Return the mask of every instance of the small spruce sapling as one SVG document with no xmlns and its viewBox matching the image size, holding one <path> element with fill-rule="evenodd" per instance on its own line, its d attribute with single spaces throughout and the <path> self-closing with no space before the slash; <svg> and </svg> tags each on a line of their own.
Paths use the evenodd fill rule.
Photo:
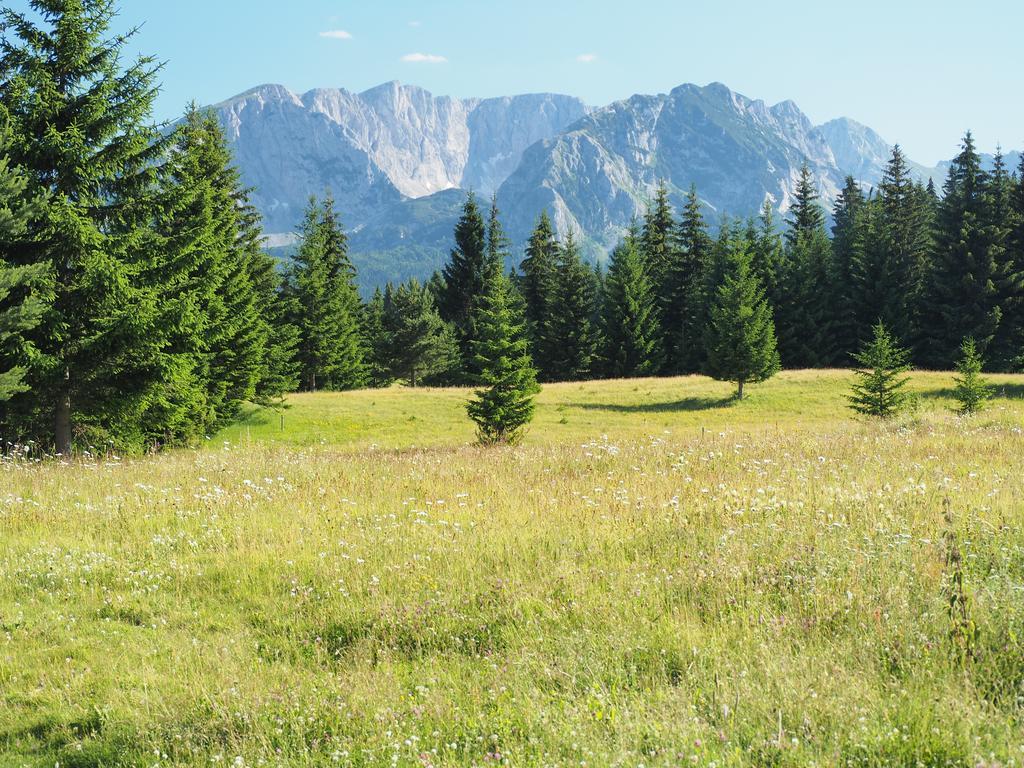
<svg viewBox="0 0 1024 768">
<path fill-rule="evenodd" d="M 865 344 L 860 352 L 853 356 L 862 368 L 855 371 L 857 379 L 848 398 L 851 408 L 859 414 L 885 418 L 892 417 L 908 404 L 911 395 L 905 390 L 909 379 L 902 375 L 910 369 L 908 351 L 897 344 L 883 324 L 880 322 L 873 327 L 873 339 Z"/>
<path fill-rule="evenodd" d="M 511 284 L 497 265 L 492 265 L 483 293 L 474 313 L 476 337 L 472 342 L 473 364 L 479 373 L 475 376 L 480 386 L 467 406 L 468 415 L 477 425 L 479 442 L 483 445 L 515 443 L 521 438 L 524 428 L 532 419 L 534 408 L 534 395 L 538 393 L 537 374 L 529 354 L 524 320 L 513 297 Z"/>
<path fill-rule="evenodd" d="M 954 392 L 955 397 L 959 404 L 959 412 L 963 415 L 972 415 L 983 409 L 986 403 L 992 397 L 992 389 L 985 378 L 981 374 L 983 366 L 983 360 L 977 349 L 976 344 L 973 338 L 968 337 L 963 340 L 961 348 L 961 356 L 957 363 L 956 368 L 958 375 L 955 379 L 956 386 Z"/>
</svg>

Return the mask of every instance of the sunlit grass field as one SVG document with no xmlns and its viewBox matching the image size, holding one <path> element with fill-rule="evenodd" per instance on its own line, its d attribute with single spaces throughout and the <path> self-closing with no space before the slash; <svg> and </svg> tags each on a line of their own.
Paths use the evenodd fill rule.
<svg viewBox="0 0 1024 768">
<path fill-rule="evenodd" d="M 0 463 L 0 765 L 6 766 L 808 766 L 1024 766 L 1024 377 L 992 377 L 999 394 L 985 413 L 965 420 L 952 413 L 951 374 L 914 374 L 917 409 L 896 423 L 854 420 L 844 401 L 851 375 L 841 372 L 786 372 L 734 403 L 729 385 L 696 378 L 547 385 L 526 441 L 514 448 L 478 449 L 462 409 L 468 390 L 408 389 L 294 396 L 285 412 L 258 411 L 198 449 L 145 458 Z"/>
</svg>

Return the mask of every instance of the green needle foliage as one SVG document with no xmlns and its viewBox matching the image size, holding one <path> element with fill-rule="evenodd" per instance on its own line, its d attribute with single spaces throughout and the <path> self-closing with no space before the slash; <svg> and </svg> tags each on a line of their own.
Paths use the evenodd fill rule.
<svg viewBox="0 0 1024 768">
<path fill-rule="evenodd" d="M 515 443 L 521 438 L 525 426 L 531 421 L 534 411 L 534 397 L 539 391 L 535 370 L 529 354 L 524 320 L 513 295 L 511 282 L 498 267 L 492 267 L 479 305 L 475 312 L 476 337 L 473 342 L 474 361 L 480 386 L 467 406 L 468 415 L 477 425 L 479 442 L 484 445 Z"/>
<path fill-rule="evenodd" d="M 961 348 L 961 355 L 957 363 L 956 368 L 958 375 L 955 379 L 955 396 L 960 406 L 960 414 L 970 415 L 982 410 L 992 395 L 992 388 L 981 374 L 983 366 L 983 360 L 977 349 L 976 344 L 973 338 L 969 337 L 963 340 Z"/>
<path fill-rule="evenodd" d="M 487 227 L 474 195 L 471 191 L 467 197 L 454 232 L 455 247 L 451 251 L 449 260 L 443 269 L 443 286 L 438 297 L 438 305 L 441 317 L 453 325 L 456 330 L 463 358 L 460 379 L 468 378 L 472 371 L 472 343 L 476 333 L 473 325 L 475 306 L 483 292 L 488 270 L 489 248 Z"/>
<path fill-rule="evenodd" d="M 607 375 L 620 378 L 654 375 L 661 367 L 662 354 L 655 294 L 637 247 L 637 238 L 634 232 L 614 250 L 605 283 L 604 328 L 605 345 L 604 362 Z"/>
<path fill-rule="evenodd" d="M 454 329 L 440 318 L 430 291 L 414 278 L 396 289 L 389 285 L 380 300 L 381 324 L 383 347 L 373 355 L 389 381 L 404 380 L 414 387 L 424 380 L 456 370 L 462 361 Z M 371 318 L 378 300 L 375 296 L 370 314 Z"/>
<path fill-rule="evenodd" d="M 355 272 L 348 257 L 346 236 L 342 230 L 332 197 L 328 196 L 322 203 L 312 198 L 307 209 L 302 229 L 303 240 L 288 276 L 287 293 L 294 298 L 296 314 L 292 321 L 299 330 L 298 359 L 301 370 L 301 384 L 305 390 L 343 390 L 357 388 L 365 383 L 367 374 L 363 359 L 362 308 L 355 284 Z"/>
<path fill-rule="evenodd" d="M 711 306 L 707 342 L 707 373 L 716 379 L 737 382 L 737 399 L 743 400 L 745 383 L 765 381 L 779 371 L 780 363 L 771 310 L 765 298 L 764 290 L 751 270 L 749 257 L 743 250 L 733 255 L 731 268 L 718 288 Z"/>
<path fill-rule="evenodd" d="M 597 341 L 592 321 L 594 312 L 594 276 L 581 259 L 574 233 L 570 229 L 563 244 L 559 251 L 555 279 L 554 305 L 544 326 L 545 358 L 551 363 L 544 380 L 568 381 L 585 379 L 590 374 Z"/>
<path fill-rule="evenodd" d="M 24 337 L 25 332 L 36 326 L 43 315 L 45 304 L 39 290 L 45 276 L 45 266 L 39 264 L 16 267 L 6 266 L 4 256 L 12 245 L 24 238 L 30 218 L 38 213 L 39 201 L 26 199 L 24 194 L 29 180 L 21 170 L 11 165 L 6 153 L 9 140 L 9 130 L 5 123 L 0 128 L 0 402 L 8 401 L 13 395 L 27 391 L 28 385 L 24 383 L 25 365 L 31 350 Z"/>
<path fill-rule="evenodd" d="M 11 159 L 31 176 L 29 194 L 47 192 L 47 203 L 31 222 L 25 243 L 6 252 L 4 261 L 19 266 L 37 264 L 51 276 L 52 301 L 30 338 L 36 350 L 25 378 L 32 390 L 12 399 L 4 417 L 8 432 L 42 438 L 66 455 L 74 437 L 84 443 L 141 445 L 153 425 L 143 423 L 152 402 L 161 397 L 175 362 L 168 357 L 167 340 L 174 320 L 162 309 L 163 288 L 151 273 L 149 219 L 155 199 L 153 179 L 170 143 L 149 121 L 157 87 L 158 62 L 142 56 L 122 67 L 133 34 L 110 34 L 115 9 L 109 0 L 30 0 L 26 11 L 2 10 L 4 34 L 0 46 L 0 100 L 12 118 Z"/>
<path fill-rule="evenodd" d="M 848 398 L 851 408 L 860 414 L 882 418 L 888 418 L 898 413 L 909 401 L 909 394 L 905 388 L 909 379 L 903 375 L 910 369 L 908 351 L 898 346 L 884 325 L 880 322 L 873 327 L 873 339 L 865 344 L 861 351 L 853 356 L 863 370 L 855 370 L 857 379 Z"/>
</svg>

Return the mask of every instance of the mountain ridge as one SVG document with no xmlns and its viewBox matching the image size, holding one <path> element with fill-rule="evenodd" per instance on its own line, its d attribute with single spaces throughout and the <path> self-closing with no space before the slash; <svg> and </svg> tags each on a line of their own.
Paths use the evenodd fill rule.
<svg viewBox="0 0 1024 768">
<path fill-rule="evenodd" d="M 496 194 L 516 249 L 521 247 L 541 210 L 548 209 L 560 234 L 574 228 L 594 259 L 613 246 L 634 216 L 641 215 L 659 183 L 665 182 L 676 205 L 695 183 L 712 223 L 719 215 L 754 215 L 766 199 L 782 214 L 789 208 L 800 164 L 807 162 L 815 176 L 824 205 L 831 206 L 848 173 L 869 188 L 878 184 L 893 146 L 870 127 L 844 116 L 815 126 L 792 99 L 773 104 L 735 92 L 719 81 L 703 86 L 685 82 L 666 93 L 636 95 L 596 108 L 571 95 L 543 93 L 468 99 L 435 95 L 421 87 L 390 81 L 357 93 L 343 88 L 315 88 L 300 94 L 274 83 L 254 87 L 211 107 L 223 124 L 245 184 L 254 188 L 254 203 L 263 216 L 269 241 L 280 246 L 292 241 L 308 197 L 331 189 L 350 233 L 355 261 L 366 253 L 386 267 L 389 252 L 400 253 L 404 270 L 419 258 L 425 270 L 444 256 L 447 248 L 440 235 L 455 223 L 462 195 L 452 190 L 473 190 L 483 197 Z M 945 169 L 910 162 L 913 174 L 941 185 Z"/>
</svg>

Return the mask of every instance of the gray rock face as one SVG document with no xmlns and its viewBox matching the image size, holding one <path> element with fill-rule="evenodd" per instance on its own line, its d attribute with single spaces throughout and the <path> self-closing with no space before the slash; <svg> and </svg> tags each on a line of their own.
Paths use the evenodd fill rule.
<svg viewBox="0 0 1024 768">
<path fill-rule="evenodd" d="M 863 187 L 869 187 L 877 185 L 883 177 L 884 169 L 890 158 L 893 147 L 871 128 L 848 118 L 837 118 L 818 127 L 832 150 L 838 166 L 843 173 L 851 175 L 860 182 Z M 939 184 L 944 172 L 940 169 L 925 166 L 908 159 L 908 165 L 913 176 L 925 183 L 931 177 Z"/>
<path fill-rule="evenodd" d="M 263 213 L 266 232 L 280 236 L 294 231 L 300 223 L 303 209 L 311 193 L 321 195 L 328 189 L 332 191 L 347 222 L 361 219 L 372 211 L 401 201 L 402 194 L 366 151 L 353 142 L 346 129 L 323 114 L 309 110 L 301 99 L 280 86 L 262 86 L 218 105 L 215 109 L 225 129 L 244 183 L 253 188 L 253 204 Z"/>
<path fill-rule="evenodd" d="M 255 205 L 263 212 L 268 233 L 290 232 L 297 226 L 307 197 L 331 188 L 349 225 L 356 228 L 404 198 L 421 198 L 447 189 L 472 188 L 487 196 L 514 170 L 528 145 L 552 136 L 587 113 L 587 107 L 577 98 L 547 94 L 481 100 L 435 97 L 423 89 L 391 82 L 358 94 L 341 89 L 316 89 L 299 96 L 278 85 L 261 86 L 215 106 L 231 143 L 245 183 L 255 188 Z"/>
</svg>

